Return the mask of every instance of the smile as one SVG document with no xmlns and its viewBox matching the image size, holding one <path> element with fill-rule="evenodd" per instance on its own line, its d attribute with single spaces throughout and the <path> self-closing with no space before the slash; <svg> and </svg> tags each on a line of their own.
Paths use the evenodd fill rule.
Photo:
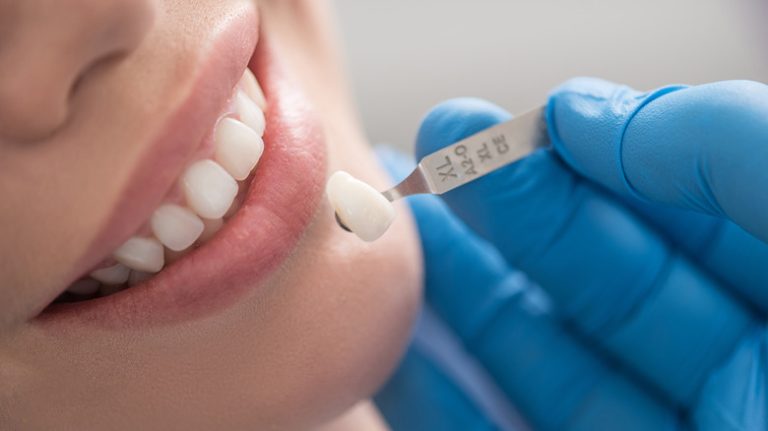
<svg viewBox="0 0 768 431">
<path fill-rule="evenodd" d="M 171 320 L 184 320 L 228 305 L 260 285 L 290 255 L 313 218 L 322 193 L 325 174 L 325 147 L 315 115 L 304 97 L 282 67 L 278 54 L 267 40 L 259 40 L 257 19 L 253 14 L 243 14 L 223 31 L 217 47 L 197 81 L 200 87 L 179 110 L 178 122 L 169 125 L 170 132 L 153 148 L 182 149 L 189 157 L 172 157 L 179 175 L 170 178 L 160 201 L 141 212 L 120 212 L 142 197 L 134 191 L 144 184 L 156 185 L 152 169 L 137 169 L 133 189 L 118 206 L 114 222 L 107 226 L 71 282 L 37 318 L 43 324 L 71 320 L 97 321 L 109 325 L 138 325 Z M 202 116 L 203 111 L 210 127 L 201 140 L 181 143 L 172 129 Z M 204 83 L 211 79 L 230 81 L 235 84 L 217 96 L 220 101 L 212 101 Z M 232 63 L 248 65 L 236 71 Z M 210 110 L 213 103 L 224 109 Z M 150 310 L 163 310 L 154 315 Z"/>
<path fill-rule="evenodd" d="M 198 160 L 186 167 L 169 199 L 156 209 L 139 231 L 147 233 L 134 235 L 119 247 L 101 264 L 86 276 L 74 283 L 58 298 L 56 302 L 75 302 L 110 295 L 149 279 L 165 267 L 211 239 L 240 207 L 236 200 L 246 188 L 246 182 L 264 152 L 263 136 L 266 126 L 265 114 L 266 101 L 258 81 L 247 68 L 227 104 L 227 108 L 215 126 L 212 145 L 205 148 L 208 157 Z"/>
</svg>

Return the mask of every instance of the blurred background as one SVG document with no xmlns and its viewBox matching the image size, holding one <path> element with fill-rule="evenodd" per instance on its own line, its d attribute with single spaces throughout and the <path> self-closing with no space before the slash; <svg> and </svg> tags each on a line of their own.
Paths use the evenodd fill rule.
<svg viewBox="0 0 768 431">
<path fill-rule="evenodd" d="M 762 0 L 602 0 L 336 0 L 349 69 L 356 97 L 371 143 L 388 143 L 407 149 L 411 147 L 421 118 L 430 107 L 448 97 L 475 96 L 490 99 L 516 114 L 545 101 L 552 88 L 570 77 L 590 75 L 626 83 L 639 89 L 647 89 L 670 83 L 698 83 L 727 79 L 750 79 L 768 82 L 768 1 Z"/>
</svg>

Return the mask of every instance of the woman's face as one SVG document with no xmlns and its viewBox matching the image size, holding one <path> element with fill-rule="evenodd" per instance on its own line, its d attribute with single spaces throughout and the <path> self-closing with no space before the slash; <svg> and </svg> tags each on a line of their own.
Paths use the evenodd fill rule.
<svg viewBox="0 0 768 431">
<path fill-rule="evenodd" d="M 382 189 L 388 182 L 366 145 L 349 102 L 325 1 L 312 0 L 70 0 L 0 0 L 0 265 L 0 429 L 302 429 L 331 419 L 374 390 L 396 361 L 404 345 L 418 301 L 420 257 L 412 225 L 403 208 L 389 233 L 370 245 L 338 229 L 322 192 L 328 173 L 342 168 Z M 263 154 L 249 178 L 235 183 L 232 171 L 255 153 L 237 148 L 229 153 L 222 151 L 216 122 L 226 115 L 248 124 L 248 133 L 258 133 L 258 95 L 242 77 L 246 67 L 253 71 L 267 98 Z M 235 193 L 239 194 L 216 233 L 179 253 L 158 245 L 158 233 L 203 220 L 208 234 L 215 231 L 219 209 Z M 172 204 L 185 209 L 185 218 L 171 218 L 164 231 L 155 225 L 159 208 Z M 130 277 L 130 282 L 97 282 L 88 274 L 107 267 L 114 270 L 102 279 Z"/>
</svg>

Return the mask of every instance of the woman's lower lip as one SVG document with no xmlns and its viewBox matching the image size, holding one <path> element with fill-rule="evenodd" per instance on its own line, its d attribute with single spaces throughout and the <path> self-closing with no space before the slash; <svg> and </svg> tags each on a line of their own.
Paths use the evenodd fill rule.
<svg viewBox="0 0 768 431">
<path fill-rule="evenodd" d="M 269 41 L 261 38 L 250 66 L 262 85 L 269 102 L 264 154 L 251 180 L 241 208 L 212 240 L 168 267 L 148 281 L 111 296 L 70 304 L 56 304 L 37 317 L 37 321 L 50 329 L 61 328 L 67 323 L 87 322 L 108 327 L 133 327 L 183 321 L 210 314 L 228 306 L 260 285 L 291 253 L 314 216 L 322 195 L 326 159 L 325 146 L 319 124 L 305 97 L 289 79 Z"/>
</svg>

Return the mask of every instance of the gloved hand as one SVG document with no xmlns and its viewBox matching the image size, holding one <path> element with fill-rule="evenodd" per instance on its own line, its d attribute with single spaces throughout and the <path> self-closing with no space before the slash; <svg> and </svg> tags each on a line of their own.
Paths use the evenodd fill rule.
<svg viewBox="0 0 768 431">
<path fill-rule="evenodd" d="M 768 334 L 765 323 L 768 302 L 768 86 L 752 82 L 724 82 L 692 87 L 675 86 L 644 93 L 596 79 L 575 79 L 555 90 L 548 103 L 547 120 L 552 146 L 443 196 L 444 202 L 432 196 L 410 199 L 424 248 L 427 302 L 460 338 L 465 349 L 473 355 L 536 430 L 659 430 L 688 428 L 719 431 L 768 429 Z M 460 390 L 412 350 L 377 400 L 395 429 L 494 429 L 493 425 Z M 458 99 L 440 105 L 425 118 L 418 136 L 418 158 L 511 117 L 504 110 L 477 99 Z M 545 314 L 526 306 L 526 292 L 534 288 L 513 283 L 519 269 L 550 295 L 554 310 Z M 391 153 L 383 153 L 385 162 L 399 179 L 404 173 L 403 160 Z"/>
</svg>

